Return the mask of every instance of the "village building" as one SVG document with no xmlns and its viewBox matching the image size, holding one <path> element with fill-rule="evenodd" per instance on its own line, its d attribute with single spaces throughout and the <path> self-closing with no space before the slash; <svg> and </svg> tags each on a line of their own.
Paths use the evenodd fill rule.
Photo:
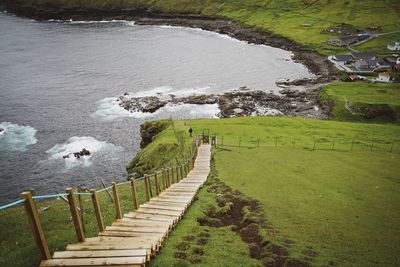
<svg viewBox="0 0 400 267">
<path fill-rule="evenodd" d="M 376 59 L 376 53 L 374 52 L 351 52 L 351 55 L 355 61 L 356 60 L 362 59 L 367 60 L 367 59 L 372 60 Z"/>
<path fill-rule="evenodd" d="M 377 78 L 374 80 L 377 82 L 383 82 L 387 83 L 390 82 L 390 78 L 391 78 L 390 74 L 387 72 L 383 72 L 379 73 Z"/>
<path fill-rule="evenodd" d="M 346 64 L 351 62 L 353 59 L 354 58 L 350 55 L 334 55 L 333 54 L 332 59 L 338 62 L 342 62 Z"/>
<path fill-rule="evenodd" d="M 399 51 L 400 49 L 400 42 L 396 42 L 398 41 L 390 43 L 387 45 L 387 49 L 391 50 L 392 51 Z"/>
</svg>

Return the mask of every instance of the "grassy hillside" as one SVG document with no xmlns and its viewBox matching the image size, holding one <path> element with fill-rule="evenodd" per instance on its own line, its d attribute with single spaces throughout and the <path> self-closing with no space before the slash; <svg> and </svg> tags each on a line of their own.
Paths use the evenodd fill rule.
<svg viewBox="0 0 400 267">
<path fill-rule="evenodd" d="M 350 24 L 356 27 L 382 26 L 382 32 L 400 31 L 400 6 L 397 0 L 376 1 L 372 0 L 352 0 L 342 1 L 322 0 L 318 1 L 312 0 L 297 1 L 293 0 L 247 0 L 243 1 L 231 0 L 202 0 L 198 1 L 186 0 L 155 0 L 151 1 L 139 0 L 37 0 L 16 0 L 24 5 L 38 7 L 57 7 L 72 8 L 81 7 L 107 10 L 130 9 L 145 9 L 163 12 L 201 14 L 207 16 L 217 16 L 240 22 L 248 26 L 270 31 L 286 37 L 306 46 L 313 48 L 324 55 L 345 50 L 327 45 L 327 41 L 336 36 L 332 34 L 321 34 L 322 29 L 344 23 Z M 387 42 L 400 39 L 400 32 L 389 36 L 381 37 L 360 47 L 363 48 L 374 49 L 385 53 L 390 52 L 385 49 Z M 309 24 L 306 28 L 303 24 Z"/>
<path fill-rule="evenodd" d="M 400 89 L 399 84 L 387 84 L 377 83 L 373 84 L 362 82 L 336 82 L 330 84 L 323 89 L 321 95 L 323 100 L 328 101 L 332 101 L 334 105 L 332 112 L 332 118 L 338 120 L 363 121 L 387 121 L 398 122 L 400 117 Z M 345 107 L 346 100 L 348 108 Z"/>
<path fill-rule="evenodd" d="M 162 120 L 164 121 L 145 122 L 141 130 L 142 137 L 154 129 L 166 129 L 153 137 L 154 141 L 148 144 L 144 150 L 139 151 L 137 155 L 128 163 L 127 170 L 128 173 L 135 173 L 140 176 L 146 173 L 150 173 L 168 166 L 175 165 L 183 161 L 192 144 L 192 141 L 182 129 L 176 129 L 174 126 L 174 122 L 170 120 Z"/>
<path fill-rule="evenodd" d="M 224 143 L 214 150 L 214 167 L 212 176 L 221 181 L 211 178 L 179 225 L 170 235 L 167 243 L 150 266 L 258 266 L 265 264 L 288 262 L 305 264 L 346 266 L 396 266 L 399 261 L 400 216 L 397 210 L 400 203 L 399 184 L 400 127 L 395 125 L 371 124 L 314 120 L 297 118 L 262 117 L 229 119 L 177 121 L 173 130 L 171 125 L 155 138 L 153 145 L 149 145 L 140 153 L 153 157 L 157 147 L 176 139 L 175 132 L 180 132 L 185 140 L 190 140 L 186 133 L 190 126 L 199 134 L 204 128 L 224 139 Z M 31 266 L 38 263 L 39 258 L 23 208 L 0 211 L 0 266 Z M 39 202 L 40 215 L 51 251 L 64 249 L 65 245 L 76 240 L 67 205 L 63 200 Z M 98 232 L 90 196 L 82 196 L 86 234 L 89 238 Z M 258 203 L 255 213 L 246 206 L 237 213 L 236 221 L 223 219 L 232 209 L 227 197 L 232 197 L 248 203 Z M 104 191 L 98 195 L 107 226 L 114 220 L 114 206 Z M 121 185 L 119 189 L 123 213 L 133 210 L 129 185 Z M 239 227 L 243 223 L 253 227 L 257 221 L 257 246 L 245 237 L 251 233 Z M 141 180 L 138 191 L 140 202 L 144 202 L 144 186 Z M 256 260 L 253 254 L 255 248 L 260 249 Z M 178 152 L 171 157 L 180 157 Z"/>
<path fill-rule="evenodd" d="M 347 140 L 354 139 L 367 141 L 372 135 L 382 140 L 395 140 L 399 143 L 400 127 L 392 125 L 381 125 L 283 118 L 236 118 L 225 120 L 207 120 L 191 121 L 187 124 L 199 131 L 204 128 L 209 128 L 211 132 L 224 137 L 226 145 L 218 147 L 215 151 L 215 160 L 218 178 L 233 188 L 260 201 L 263 205 L 269 222 L 274 231 L 267 231 L 270 239 L 279 242 L 289 250 L 292 256 L 306 260 L 319 266 L 333 265 L 340 266 L 396 266 L 400 260 L 398 246 L 400 230 L 400 217 L 396 207 L 400 204 L 399 170 L 398 159 L 400 151 L 398 147 L 394 153 L 388 153 L 390 147 L 383 144 L 371 150 L 360 143 L 350 152 Z M 301 148 L 313 145 L 306 142 L 311 135 L 317 138 L 328 137 L 336 139 L 335 150 L 331 150 L 332 142 L 318 144 L 316 150 Z M 275 149 L 273 139 L 268 144 L 266 136 L 278 136 L 284 140 L 290 140 L 289 136 L 297 136 L 298 148 L 293 149 L 290 142 L 280 141 Z M 261 136 L 261 145 L 257 148 L 256 136 Z M 242 139 L 241 148 L 235 141 Z M 287 240 L 294 241 L 287 246 Z"/>
</svg>

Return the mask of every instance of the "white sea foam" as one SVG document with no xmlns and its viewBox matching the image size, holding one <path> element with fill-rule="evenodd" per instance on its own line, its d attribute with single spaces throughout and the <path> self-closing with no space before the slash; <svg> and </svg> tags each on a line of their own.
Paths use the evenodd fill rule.
<svg viewBox="0 0 400 267">
<path fill-rule="evenodd" d="M 135 26 L 135 21 L 121 20 L 109 20 L 91 21 L 86 21 L 78 20 L 78 21 L 70 19 L 71 20 L 63 20 L 53 19 L 49 19 L 48 22 L 64 23 L 73 24 L 115 24 L 120 24 L 130 26 Z"/>
<path fill-rule="evenodd" d="M 45 152 L 49 155 L 47 161 L 49 162 L 65 161 L 65 168 L 70 169 L 78 166 L 87 167 L 92 165 L 92 160 L 99 157 L 106 156 L 110 158 L 114 156 L 118 153 L 122 151 L 122 147 L 111 144 L 104 141 L 99 141 L 94 138 L 89 136 L 77 137 L 75 136 L 68 139 L 65 143 L 61 144 L 57 144 L 50 149 Z M 81 151 L 84 148 L 90 151 L 90 155 L 81 157 L 79 159 L 74 156 L 73 153 Z M 67 155 L 70 157 L 64 159 L 63 156 Z"/>
<path fill-rule="evenodd" d="M 0 151 L 26 151 L 28 145 L 34 144 L 38 141 L 35 137 L 37 130 L 30 126 L 26 126 L 15 124 L 8 122 L 0 122 L 0 128 L 4 129 L 0 137 Z"/>
<path fill-rule="evenodd" d="M 208 94 L 211 88 L 210 86 L 198 87 L 185 88 L 177 89 L 170 86 L 159 86 L 161 87 L 156 87 L 152 89 L 133 93 L 130 93 L 128 97 L 139 97 L 156 96 L 161 98 L 166 96 L 173 95 L 177 97 L 183 97 L 193 95 Z"/>
<path fill-rule="evenodd" d="M 134 112 L 128 111 L 121 107 L 115 97 L 106 98 L 98 102 L 98 110 L 92 114 L 92 117 L 101 119 L 106 120 L 114 120 L 124 118 L 135 118 L 148 119 L 146 118 L 156 119 L 173 117 L 182 118 L 216 118 L 220 111 L 217 104 L 206 104 L 202 105 L 190 104 L 185 104 L 181 103 L 175 104 L 169 103 L 155 112 L 154 113 Z"/>
</svg>

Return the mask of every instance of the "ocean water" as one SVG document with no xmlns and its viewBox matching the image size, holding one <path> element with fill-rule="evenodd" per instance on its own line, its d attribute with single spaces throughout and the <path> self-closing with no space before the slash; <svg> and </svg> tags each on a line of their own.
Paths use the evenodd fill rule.
<svg viewBox="0 0 400 267">
<path fill-rule="evenodd" d="M 0 17 L 0 128 L 6 130 L 0 134 L 0 205 L 16 199 L 23 190 L 34 189 L 37 194 L 62 192 L 69 186 L 99 187 L 100 177 L 108 183 L 113 180 L 121 181 L 126 174 L 125 166 L 138 150 L 140 141 L 139 126 L 146 120 L 171 117 L 214 117 L 218 112 L 218 105 L 199 106 L 186 104 L 168 105 L 153 114 L 131 113 L 119 108 L 116 98 L 126 92 L 137 96 L 162 95 L 174 94 L 179 96 L 223 92 L 245 86 L 255 89 L 278 92 L 274 80 L 284 78 L 294 79 L 311 76 L 306 67 L 292 61 L 290 52 L 270 47 L 253 45 L 222 35 L 197 29 L 163 26 L 138 26 L 128 21 L 57 21 L 39 22 L 2 13 Z M 78 160 L 72 157 L 63 160 L 64 155 L 79 151 L 83 148 L 92 152 L 90 157 Z"/>
</svg>

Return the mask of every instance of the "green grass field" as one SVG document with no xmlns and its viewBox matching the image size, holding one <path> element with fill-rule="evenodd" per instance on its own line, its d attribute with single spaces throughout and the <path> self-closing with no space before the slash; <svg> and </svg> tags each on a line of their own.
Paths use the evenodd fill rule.
<svg viewBox="0 0 400 267">
<path fill-rule="evenodd" d="M 332 113 L 332 117 L 337 120 L 368 121 L 363 115 L 364 113 L 358 107 L 363 105 L 378 106 L 387 106 L 388 110 L 392 112 L 393 118 L 389 119 L 387 115 L 380 116 L 375 119 L 377 121 L 389 121 L 398 122 L 400 111 L 400 86 L 397 84 L 387 84 L 377 83 L 373 84 L 364 82 L 335 82 L 326 86 L 321 93 L 322 99 L 334 101 L 335 103 Z M 345 102 L 348 101 L 349 106 L 354 112 L 354 114 L 350 113 L 349 110 L 345 108 Z"/>
<path fill-rule="evenodd" d="M 396 266 L 400 260 L 399 256 L 400 216 L 397 210 L 400 203 L 399 165 L 400 147 L 400 127 L 393 124 L 372 124 L 316 120 L 297 118 L 263 117 L 232 118 L 231 119 L 175 121 L 175 132 L 170 126 L 155 139 L 154 144 L 146 147 L 141 153 L 146 153 L 149 161 L 158 159 L 156 147 L 173 142 L 177 132 L 183 134 L 186 141 L 191 140 L 185 133 L 191 126 L 197 134 L 206 129 L 224 139 L 224 145 L 214 149 L 215 167 L 212 175 L 247 197 L 258 200 L 268 222 L 259 224 L 263 240 L 289 251 L 288 257 L 317 266 Z M 215 227 L 208 225 L 201 225 L 197 222 L 211 208 L 225 210 L 217 206 L 218 190 L 214 189 L 215 181 L 211 179 L 199 193 L 199 197 L 173 232 L 151 266 L 262 266 L 262 261 L 250 257 L 248 246 L 230 226 Z M 0 212 L 0 266 L 30 266 L 38 263 L 39 258 L 23 208 L 16 208 Z M 51 251 L 63 250 L 66 244 L 75 242 L 76 239 L 67 204 L 61 200 L 41 202 L 39 208 L 50 207 L 39 213 Z M 87 236 L 95 236 L 98 231 L 89 196 L 83 196 L 84 219 Z M 114 206 L 104 191 L 100 196 L 101 204 L 107 226 L 114 220 Z M 119 186 L 123 213 L 132 210 L 129 185 Z M 140 202 L 144 202 L 143 182 L 139 182 Z M 264 260 L 273 255 L 263 254 Z M 175 157 L 180 157 L 177 149 Z"/>
<path fill-rule="evenodd" d="M 318 253 L 312 263 L 318 266 L 325 266 L 332 262 L 339 266 L 397 266 L 400 260 L 399 251 L 400 216 L 397 210 L 400 200 L 399 154 L 382 151 L 371 151 L 362 147 L 356 150 L 344 152 L 330 150 L 329 146 L 319 150 L 295 149 L 282 145 L 277 147 L 265 146 L 256 147 L 253 142 L 253 148 L 226 146 L 221 146 L 215 150 L 215 161 L 219 179 L 248 196 L 258 199 L 262 202 L 269 221 L 279 232 L 270 239 L 278 240 L 291 239 L 296 243 L 289 249 L 293 255 L 298 256 L 306 247 L 311 247 Z M 308 132 L 312 130 L 314 136 L 336 136 L 337 141 L 355 137 L 368 139 L 367 133 L 374 133 L 384 138 L 399 140 L 400 127 L 391 125 L 380 125 L 282 118 L 235 118 L 237 119 L 191 121 L 189 125 L 199 131 L 203 128 L 209 128 L 212 133 L 233 139 L 260 135 L 267 132 L 283 138 L 290 135 L 304 136 L 304 144 Z"/>
</svg>

